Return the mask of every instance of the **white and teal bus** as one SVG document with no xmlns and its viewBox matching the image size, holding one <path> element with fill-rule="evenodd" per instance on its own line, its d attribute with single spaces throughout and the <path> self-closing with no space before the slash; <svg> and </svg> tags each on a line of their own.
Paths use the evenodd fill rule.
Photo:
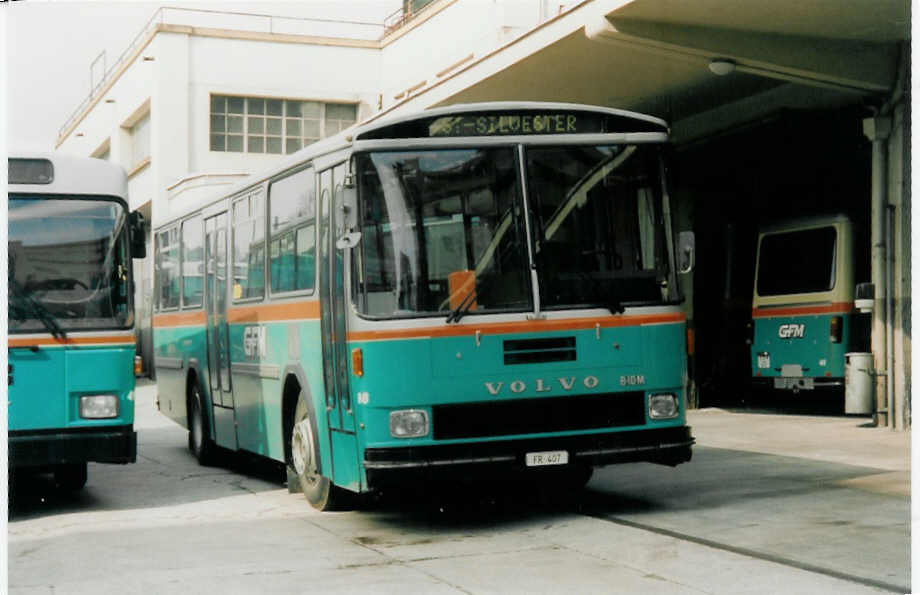
<svg viewBox="0 0 920 595">
<path fill-rule="evenodd" d="M 132 463 L 136 458 L 136 433 L 134 429 L 134 388 L 138 362 L 135 351 L 132 258 L 143 258 L 145 251 L 142 217 L 128 210 L 125 170 L 101 160 L 56 154 L 22 153 L 8 158 L 8 436 L 10 469 L 52 470 L 57 485 L 65 489 L 81 489 L 87 480 L 87 462 Z"/>
<path fill-rule="evenodd" d="M 842 392 L 845 380 L 845 359 L 847 352 L 867 351 L 869 344 L 868 317 L 860 316 L 854 308 L 856 279 L 865 267 L 857 265 L 856 234 L 858 230 L 847 215 L 835 214 L 790 220 L 763 227 L 759 233 L 752 307 L 751 350 L 752 385 L 756 389 L 798 392 L 820 390 Z"/>
<path fill-rule="evenodd" d="M 528 476 L 584 485 L 595 466 L 641 460 L 674 466 L 690 459 L 693 439 L 686 423 L 686 324 L 677 270 L 678 240 L 673 231 L 663 156 L 668 139 L 667 125 L 659 119 L 625 111 L 572 104 L 490 103 L 453 106 L 363 125 L 298 151 L 275 169 L 230 190 L 203 207 L 190 210 L 156 226 L 157 297 L 154 332 L 159 409 L 189 430 L 189 448 L 205 464 L 218 448 L 251 452 L 285 463 L 312 505 L 323 510 L 335 507 L 349 494 L 437 479 Z M 204 284 L 176 273 L 204 270 Z"/>
</svg>

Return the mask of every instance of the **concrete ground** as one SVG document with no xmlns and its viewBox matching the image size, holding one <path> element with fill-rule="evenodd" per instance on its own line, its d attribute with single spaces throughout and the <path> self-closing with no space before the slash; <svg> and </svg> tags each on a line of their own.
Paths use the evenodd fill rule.
<svg viewBox="0 0 920 595">
<path fill-rule="evenodd" d="M 698 443 L 691 462 L 673 469 L 645 464 L 618 465 L 598 470 L 583 495 L 570 502 L 549 501 L 535 492 L 436 494 L 413 500 L 375 501 L 349 512 L 320 513 L 310 509 L 300 494 L 289 494 L 278 475 L 263 463 L 234 458 L 217 467 L 199 467 L 185 449 L 186 432 L 154 410 L 155 386 L 143 381 L 137 392 L 138 463 L 126 466 L 91 465 L 88 486 L 77 495 L 55 494 L 43 480 L 22 484 L 10 510 L 8 533 L 9 588 L 11 593 L 357 593 L 701 593 L 902 593 L 910 590 L 910 434 L 865 427 L 867 418 L 785 415 L 706 409 L 688 413 Z"/>
</svg>

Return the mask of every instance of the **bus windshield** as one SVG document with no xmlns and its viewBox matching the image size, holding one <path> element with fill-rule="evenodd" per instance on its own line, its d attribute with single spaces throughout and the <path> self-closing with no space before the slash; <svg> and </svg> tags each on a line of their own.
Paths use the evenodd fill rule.
<svg viewBox="0 0 920 595">
<path fill-rule="evenodd" d="M 356 160 L 362 199 L 362 239 L 357 253 L 357 306 L 364 315 L 386 317 L 446 313 L 466 301 L 473 311 L 522 311 L 532 308 L 526 264 L 527 253 L 514 149 L 506 148 L 383 152 L 358 155 Z"/>
<path fill-rule="evenodd" d="M 652 144 L 600 146 L 526 147 L 524 165 L 531 225 L 525 225 L 521 174 L 516 147 L 375 152 L 356 155 L 361 208 L 359 249 L 355 251 L 354 291 L 359 312 L 370 317 L 399 317 L 465 312 L 531 311 L 535 300 L 530 276 L 529 255 L 533 251 L 541 305 L 546 308 L 603 307 L 619 313 L 625 305 L 661 303 L 666 300 L 670 270 L 665 232 L 659 152 Z"/>
<path fill-rule="evenodd" d="M 836 278 L 836 231 L 833 226 L 764 235 L 761 241 L 757 277 L 757 294 L 763 296 L 769 296 L 821 292 L 833 289 Z"/>
<path fill-rule="evenodd" d="M 526 161 L 529 204 L 536 220 L 535 257 L 540 279 L 541 304 L 548 309 L 584 306 L 603 306 L 614 312 L 622 311 L 623 306 L 656 303 L 665 299 L 669 270 L 662 204 L 661 170 L 657 148 L 651 145 L 616 145 L 528 148 Z"/>
<path fill-rule="evenodd" d="M 56 335 L 65 330 L 123 328 L 133 323 L 127 261 L 126 212 L 122 205 L 112 200 L 87 198 L 41 198 L 10 195 L 8 212 L 8 271 L 9 301 L 8 320 L 10 332 L 51 332 Z"/>
</svg>

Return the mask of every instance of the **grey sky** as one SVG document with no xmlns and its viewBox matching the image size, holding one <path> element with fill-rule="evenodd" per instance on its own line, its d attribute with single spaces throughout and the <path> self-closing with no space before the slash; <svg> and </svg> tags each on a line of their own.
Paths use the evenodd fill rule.
<svg viewBox="0 0 920 595">
<path fill-rule="evenodd" d="M 123 1 L 115 2 L 89 2 L 25 0 L 0 4 L 6 26 L 6 147 L 53 150 L 59 129 L 90 92 L 90 64 L 104 50 L 109 67 L 114 63 L 160 6 L 165 6 L 330 19 L 344 19 L 367 22 L 381 22 L 401 5 L 401 0 L 311 0 L 295 2 L 174 2 L 160 3 Z"/>
</svg>

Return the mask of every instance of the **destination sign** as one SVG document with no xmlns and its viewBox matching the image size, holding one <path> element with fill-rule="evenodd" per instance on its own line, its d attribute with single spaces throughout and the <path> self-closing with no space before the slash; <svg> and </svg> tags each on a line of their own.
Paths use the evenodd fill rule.
<svg viewBox="0 0 920 595">
<path fill-rule="evenodd" d="M 601 132 L 600 119 L 590 114 L 579 114 L 567 112 L 553 112 L 536 114 L 475 114 L 440 117 L 431 122 L 429 126 L 429 137 L 457 136 L 529 135 L 534 134 L 572 134 Z"/>
<path fill-rule="evenodd" d="M 357 140 L 412 138 L 441 138 L 507 136 L 535 136 L 624 133 L 668 132 L 664 123 L 625 112 L 620 114 L 584 109 L 499 109 L 492 111 L 458 111 L 452 114 L 427 116 L 423 113 L 419 117 L 359 133 Z"/>
</svg>

